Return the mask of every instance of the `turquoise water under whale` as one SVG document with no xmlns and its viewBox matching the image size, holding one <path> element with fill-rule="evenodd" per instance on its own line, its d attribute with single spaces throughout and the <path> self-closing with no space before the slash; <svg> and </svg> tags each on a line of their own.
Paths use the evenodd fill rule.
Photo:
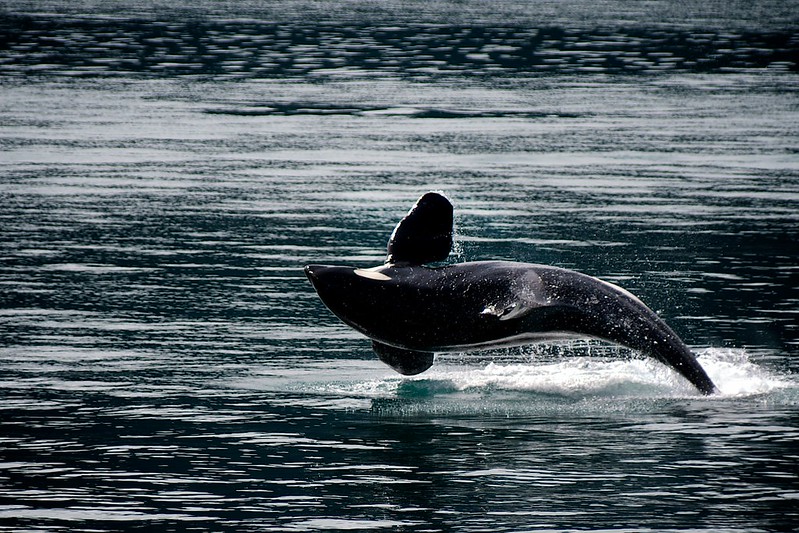
<svg viewBox="0 0 799 533">
<path fill-rule="evenodd" d="M 0 531 L 727 531 L 793 531 L 799 527 L 799 81 L 796 2 L 712 3 L 655 1 L 634 12 L 626 2 L 543 2 L 535 12 L 523 3 L 301 2 L 80 2 L 70 6 L 48 0 L 0 4 Z M 366 339 L 337 321 L 316 297 L 301 268 L 310 262 L 372 267 L 382 262 L 390 231 L 418 197 L 428 190 L 443 190 L 455 205 L 456 247 L 450 261 L 499 259 L 558 265 L 625 286 L 656 311 L 691 345 L 721 393 L 705 399 L 670 369 L 628 350 L 592 341 L 574 341 L 481 353 L 440 355 L 429 372 L 405 379 L 377 361 Z"/>
</svg>

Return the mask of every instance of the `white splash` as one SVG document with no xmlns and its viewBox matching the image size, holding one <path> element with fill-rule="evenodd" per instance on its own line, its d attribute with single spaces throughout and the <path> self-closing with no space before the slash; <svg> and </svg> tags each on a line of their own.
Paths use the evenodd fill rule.
<svg viewBox="0 0 799 533">
<path fill-rule="evenodd" d="M 303 400 L 292 397 L 292 403 L 300 401 L 325 409 L 368 409 L 374 407 L 373 401 L 402 400 L 401 409 L 442 412 L 495 412 L 510 412 L 546 409 L 553 406 L 598 407 L 604 410 L 628 407 L 629 400 L 649 402 L 653 400 L 684 399 L 714 402 L 765 397 L 778 402 L 795 402 L 799 393 L 799 380 L 793 375 L 771 369 L 743 349 L 708 348 L 698 351 L 698 359 L 718 388 L 720 394 L 704 397 L 686 379 L 670 368 L 650 358 L 629 358 L 630 352 L 607 347 L 574 343 L 553 351 L 528 351 L 512 356 L 498 354 L 495 359 L 453 355 L 438 357 L 431 370 L 413 377 L 404 377 L 394 373 L 378 361 L 338 360 L 319 368 L 285 370 L 285 376 L 271 366 L 267 376 L 227 385 L 250 389 L 282 391 L 307 395 Z M 322 374 L 330 379 L 319 379 Z"/>
<path fill-rule="evenodd" d="M 737 397 L 764 394 L 780 389 L 795 388 L 799 385 L 791 376 L 780 375 L 752 361 L 749 355 L 745 350 L 737 349 L 708 348 L 698 353 L 698 360 L 719 389 L 722 396 L 731 397 Z"/>
<path fill-rule="evenodd" d="M 420 380 L 449 382 L 454 390 L 463 391 L 487 390 L 500 391 L 517 391 L 573 397 L 630 397 L 653 398 L 698 396 L 696 389 L 675 371 L 651 359 L 615 359 L 588 357 L 564 357 L 551 361 L 502 364 L 493 362 L 481 367 L 441 365 L 415 379 Z M 751 361 L 748 354 L 742 350 L 710 348 L 699 352 L 698 359 L 720 391 L 714 398 L 751 396 L 797 386 L 788 376 L 782 376 Z"/>
</svg>

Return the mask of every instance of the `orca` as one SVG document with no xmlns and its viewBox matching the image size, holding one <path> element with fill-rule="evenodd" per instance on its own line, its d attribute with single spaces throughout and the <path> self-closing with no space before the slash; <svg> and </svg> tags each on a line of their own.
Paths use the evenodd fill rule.
<svg viewBox="0 0 799 533">
<path fill-rule="evenodd" d="M 631 293 L 616 285 L 578 272 L 552 266 L 503 261 L 484 261 L 439 265 L 449 257 L 453 242 L 453 206 L 447 198 L 435 191 L 421 197 L 395 228 L 389 240 L 385 264 L 370 268 L 354 268 L 346 266 L 307 265 L 305 272 L 321 300 L 340 320 L 371 339 L 373 349 L 381 360 L 403 375 L 419 374 L 432 366 L 435 352 L 463 352 L 572 338 L 595 338 L 630 348 L 652 357 L 676 370 L 705 395 L 716 393 L 716 387 L 683 341 L 661 318 Z"/>
</svg>

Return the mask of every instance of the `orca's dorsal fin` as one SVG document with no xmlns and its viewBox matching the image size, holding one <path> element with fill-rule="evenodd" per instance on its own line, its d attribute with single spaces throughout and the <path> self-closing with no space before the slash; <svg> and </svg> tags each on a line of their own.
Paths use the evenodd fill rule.
<svg viewBox="0 0 799 533">
<path fill-rule="evenodd" d="M 405 263 L 415 265 L 445 260 L 451 251 L 453 240 L 453 208 L 448 199 L 441 194 L 434 192 L 428 192 L 420 198 L 409 212 L 396 226 L 388 242 L 386 264 Z"/>
</svg>

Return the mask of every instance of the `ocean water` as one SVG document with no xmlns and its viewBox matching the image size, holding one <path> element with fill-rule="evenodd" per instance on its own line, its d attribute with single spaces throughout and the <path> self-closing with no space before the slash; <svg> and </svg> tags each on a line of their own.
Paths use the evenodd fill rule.
<svg viewBox="0 0 799 533">
<path fill-rule="evenodd" d="M 0 2 L 0 531 L 617 531 L 794 531 L 799 529 L 799 27 L 797 2 L 384 2 L 47 2 Z M 380 265 L 392 227 L 427 190 L 443 190 L 456 206 L 456 246 L 450 261 L 502 259 L 558 265 L 600 277 L 629 289 L 660 314 L 696 352 L 721 394 L 704 398 L 670 369 L 628 350 L 588 340 L 478 353 L 439 355 L 430 371 L 407 379 L 377 361 L 366 339 L 337 321 L 317 298 L 301 269 L 306 263 Z"/>
</svg>

